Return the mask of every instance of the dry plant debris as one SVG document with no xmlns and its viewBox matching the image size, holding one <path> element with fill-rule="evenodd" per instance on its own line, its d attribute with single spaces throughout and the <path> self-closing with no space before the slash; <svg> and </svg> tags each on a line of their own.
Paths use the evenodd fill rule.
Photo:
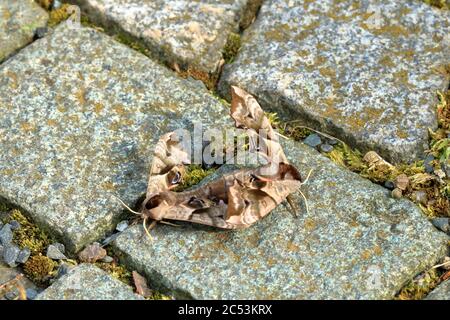
<svg viewBox="0 0 450 320">
<path fill-rule="evenodd" d="M 94 263 L 99 260 L 103 259 L 107 254 L 107 252 L 99 243 L 95 242 L 94 242 L 81 251 L 78 256 L 81 262 Z"/>
<path fill-rule="evenodd" d="M 0 297 L 4 296 L 5 295 L 9 292 L 16 289 L 19 293 L 16 299 L 17 300 L 27 300 L 26 290 L 25 289 L 22 283 L 23 275 L 24 274 L 18 274 L 12 279 L 6 282 L 7 283 L 0 284 Z"/>
</svg>

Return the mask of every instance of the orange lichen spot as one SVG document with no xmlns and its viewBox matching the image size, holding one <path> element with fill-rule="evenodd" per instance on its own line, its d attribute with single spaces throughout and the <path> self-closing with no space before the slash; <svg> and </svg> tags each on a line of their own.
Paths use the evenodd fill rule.
<svg viewBox="0 0 450 320">
<path fill-rule="evenodd" d="M 82 105 L 86 104 L 85 90 L 82 88 L 81 88 L 75 93 L 75 97 L 78 102 Z"/>
<path fill-rule="evenodd" d="M 57 121 L 53 119 L 49 119 L 46 121 L 47 125 L 54 127 L 57 126 Z"/>
<path fill-rule="evenodd" d="M 24 122 L 20 124 L 21 130 L 26 132 L 30 132 L 34 131 L 36 127 L 35 126 L 35 125 L 28 122 Z"/>
<path fill-rule="evenodd" d="M 104 109 L 104 105 L 102 103 L 98 102 L 94 104 L 94 111 L 96 114 L 100 114 L 103 109 Z"/>
</svg>

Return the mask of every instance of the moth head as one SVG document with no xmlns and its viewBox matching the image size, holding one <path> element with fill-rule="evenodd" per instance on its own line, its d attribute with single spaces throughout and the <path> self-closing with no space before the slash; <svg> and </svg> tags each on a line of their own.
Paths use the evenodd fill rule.
<svg viewBox="0 0 450 320">
<path fill-rule="evenodd" d="M 173 205 L 173 200 L 171 196 L 171 191 L 167 192 L 156 194 L 151 197 L 147 198 L 143 203 L 142 209 L 141 211 L 143 216 L 150 219 L 154 220 L 159 221 L 163 220 L 168 211 Z"/>
<path fill-rule="evenodd" d="M 167 190 L 171 190 L 178 186 L 182 181 L 185 174 L 184 166 L 178 165 L 173 167 L 169 170 L 160 175 L 154 181 L 150 180 L 147 192 L 147 196 L 142 205 L 141 214 L 146 217 L 156 220 L 161 220 L 160 214 L 156 214 L 155 212 L 160 212 L 159 207 L 164 205 L 163 198 L 163 192 L 158 192 L 158 189 Z"/>
</svg>

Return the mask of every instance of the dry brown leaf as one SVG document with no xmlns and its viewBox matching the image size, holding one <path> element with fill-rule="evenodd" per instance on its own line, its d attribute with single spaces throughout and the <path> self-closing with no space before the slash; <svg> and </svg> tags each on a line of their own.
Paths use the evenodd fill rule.
<svg viewBox="0 0 450 320">
<path fill-rule="evenodd" d="M 386 161 L 379 155 L 374 151 L 369 151 L 364 155 L 363 160 L 372 168 L 377 167 L 384 166 L 390 169 L 390 168 L 394 168 L 394 166 L 388 162 Z"/>
<path fill-rule="evenodd" d="M 406 190 L 406 189 L 409 185 L 410 180 L 406 174 L 400 174 L 394 179 L 394 183 L 395 187 L 403 191 Z"/>
<path fill-rule="evenodd" d="M 148 288 L 146 279 L 137 272 L 133 270 L 132 275 L 133 279 L 135 287 L 136 287 L 136 292 L 140 295 L 147 298 L 148 297 L 152 296 L 153 293 L 151 289 Z"/>
<path fill-rule="evenodd" d="M 79 258 L 82 262 L 93 263 L 104 258 L 107 254 L 106 249 L 102 248 L 100 244 L 96 242 L 94 242 L 86 247 L 86 248 L 79 253 Z"/>
<path fill-rule="evenodd" d="M 0 285 L 0 297 L 17 288 L 18 294 L 17 300 L 27 300 L 26 290 L 25 289 L 22 283 L 23 275 L 24 274 L 17 274 L 14 278 Z"/>
<path fill-rule="evenodd" d="M 450 279 L 450 271 L 445 272 L 441 277 L 440 280 L 443 281 L 448 281 L 446 280 Z"/>
</svg>

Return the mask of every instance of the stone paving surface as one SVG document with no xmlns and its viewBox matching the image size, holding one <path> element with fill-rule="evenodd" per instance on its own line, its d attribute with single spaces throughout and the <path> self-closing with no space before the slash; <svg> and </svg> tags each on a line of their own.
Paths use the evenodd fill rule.
<svg viewBox="0 0 450 320">
<path fill-rule="evenodd" d="M 99 239 L 119 221 L 122 208 L 113 195 L 119 197 L 132 206 L 145 191 L 149 165 L 153 152 L 153 144 L 161 134 L 175 129 L 188 127 L 193 121 L 201 122 L 206 126 L 213 121 L 228 120 L 228 116 L 222 104 L 197 83 L 179 78 L 174 73 L 103 34 L 88 28 L 74 29 L 63 23 L 52 35 L 37 41 L 0 66 L 0 175 L 0 196 L 28 211 L 34 220 L 62 238 L 70 251 L 79 251 L 85 244 Z"/>
<path fill-rule="evenodd" d="M 49 287 L 37 296 L 35 300 L 142 300 L 142 297 L 134 293 L 132 288 L 107 274 L 107 273 L 95 266 L 90 264 L 82 264 L 72 269 L 68 273 L 57 280 Z"/>
<path fill-rule="evenodd" d="M 48 14 L 32 0 L 18 0 L 14 1 L 2 0 L 0 2 L 0 63 L 12 54 L 32 41 L 37 28 L 41 28 L 46 26 L 48 19 Z"/>
<path fill-rule="evenodd" d="M 436 102 L 436 90 L 446 91 L 448 84 L 448 74 L 445 70 L 450 60 L 450 11 L 440 10 L 418 1 L 367 0 L 323 1 L 289 0 L 266 0 L 262 6 L 257 19 L 246 31 L 242 40 L 243 45 L 234 63 L 225 66 L 220 85 L 221 93 L 229 96 L 229 84 L 238 85 L 256 96 L 264 107 L 285 115 L 290 121 L 294 118 L 302 119 L 305 124 L 330 133 L 365 151 L 374 149 L 391 161 L 409 161 L 417 158 L 427 146 L 427 130 L 436 126 L 435 108 Z"/>
<path fill-rule="evenodd" d="M 309 169 L 314 169 L 309 182 L 303 189 L 309 204 L 310 212 L 306 213 L 304 207 L 295 219 L 282 204 L 259 223 L 244 231 L 226 232 L 190 225 L 179 228 L 161 225 L 152 230 L 153 242 L 148 239 L 140 226 L 134 226 L 119 236 L 113 245 L 123 257 L 126 263 L 148 277 L 150 283 L 162 290 L 167 289 L 178 298 L 213 299 L 244 299 L 248 298 L 271 299 L 379 299 L 392 298 L 405 282 L 444 256 L 447 250 L 448 237 L 437 231 L 423 216 L 419 209 L 408 200 L 392 200 L 387 190 L 343 169 L 305 145 L 287 141 L 284 150 L 289 159 L 305 176 Z"/>
<path fill-rule="evenodd" d="M 239 32 L 239 26 L 248 5 L 252 0 L 212 0 L 204 1 L 180 0 L 176 1 L 166 0 L 146 0 L 142 1 L 130 0 L 76 0 L 71 2 L 75 2 L 90 16 L 93 21 L 97 22 L 111 30 L 123 32 L 143 42 L 153 53 L 158 59 L 170 63 L 176 62 L 182 67 L 191 66 L 200 71 L 213 74 L 217 73 L 223 63 L 222 52 L 230 32 Z"/>
<path fill-rule="evenodd" d="M 65 243 L 69 257 L 90 242 L 99 241 L 127 216 L 113 194 L 132 207 L 146 191 L 148 170 L 157 139 L 164 133 L 180 128 L 191 128 L 195 121 L 206 127 L 232 127 L 228 107 L 207 91 L 203 83 L 190 78 L 185 81 L 160 63 L 179 64 L 184 70 L 188 65 L 201 72 L 218 75 L 222 61 L 222 51 L 229 34 L 249 25 L 260 0 L 138 0 L 75 0 L 96 24 L 104 25 L 108 34 L 124 33 L 147 46 L 155 56 L 153 60 L 93 29 L 63 22 L 43 38 L 32 42 L 36 29 L 46 25 L 49 15 L 30 0 L 0 1 L 0 199 L 21 207 L 40 225 Z M 310 168 L 315 169 L 308 184 L 302 187 L 310 205 L 308 213 L 300 197 L 296 203 L 301 209 L 295 219 L 283 204 L 261 221 L 247 230 L 226 232 L 207 227 L 181 223 L 181 228 L 159 225 L 152 232 L 154 243 L 150 242 L 139 225 L 127 228 L 113 243 L 113 248 L 130 270 L 136 270 L 146 276 L 151 287 L 179 298 L 230 299 L 390 299 L 407 282 L 448 255 L 448 236 L 434 228 L 414 204 L 404 199 L 394 200 L 388 190 L 338 166 L 308 146 L 291 141 L 283 141 L 286 155 L 305 177 Z M 449 13 L 412 0 L 319 0 L 266 0 L 255 22 L 243 33 L 241 49 L 233 63 L 225 66 L 219 85 L 221 95 L 228 97 L 230 84 L 238 85 L 255 95 L 266 111 L 272 110 L 289 120 L 297 119 L 341 138 L 363 150 L 375 149 L 391 161 L 409 161 L 417 158 L 427 146 L 427 127 L 435 127 L 436 90 L 445 90 L 448 85 L 448 64 L 450 60 Z M 127 286 L 93 265 L 81 264 L 57 280 L 37 298 L 42 299 L 142 299 Z M 449 299 L 448 280 L 433 291 L 427 299 Z M 20 271 L 0 265 L 0 284 Z M 230 169 L 224 166 L 215 175 Z"/>
<path fill-rule="evenodd" d="M 426 298 L 426 300 L 450 300 L 450 281 L 448 280 L 442 283 L 429 294 Z"/>
</svg>

